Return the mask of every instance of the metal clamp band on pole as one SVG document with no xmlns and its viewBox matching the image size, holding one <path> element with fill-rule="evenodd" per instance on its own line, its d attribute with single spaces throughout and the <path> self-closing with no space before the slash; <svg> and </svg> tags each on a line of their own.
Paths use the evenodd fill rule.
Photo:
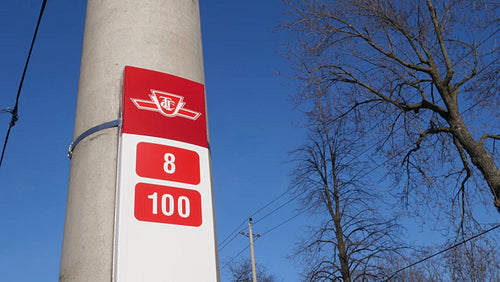
<svg viewBox="0 0 500 282">
<path fill-rule="evenodd" d="M 121 125 L 122 123 L 122 119 L 115 119 L 117 120 L 110 121 L 93 127 L 84 132 L 71 143 L 68 150 L 68 156 L 71 160 L 73 150 L 80 141 L 86 137 L 96 132 L 113 127 L 116 127 Z"/>
</svg>

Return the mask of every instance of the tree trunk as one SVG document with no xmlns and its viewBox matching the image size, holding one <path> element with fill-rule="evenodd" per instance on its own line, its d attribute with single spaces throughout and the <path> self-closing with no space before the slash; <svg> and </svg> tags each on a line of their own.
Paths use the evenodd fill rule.
<svg viewBox="0 0 500 282">
<path fill-rule="evenodd" d="M 449 123 L 455 136 L 463 147 L 464 149 L 469 155 L 473 164 L 479 169 L 489 186 L 494 197 L 494 203 L 498 211 L 500 212 L 500 171 L 496 165 L 491 155 L 484 149 L 483 145 L 475 141 L 472 137 L 461 117 L 461 116 L 451 116 Z"/>
<path fill-rule="evenodd" d="M 456 138 L 470 157 L 472 162 L 479 170 L 488 184 L 494 197 L 494 204 L 500 214 L 500 171 L 492 157 L 484 148 L 483 144 L 474 140 L 469 130 L 463 120 L 458 108 L 458 103 L 456 98 L 458 95 L 458 90 L 449 94 L 443 88 L 439 89 L 448 110 L 448 115 L 444 117 L 447 121 L 455 138 Z"/>
<path fill-rule="evenodd" d="M 332 205 L 332 200 L 330 196 L 330 192 L 327 185 L 325 185 L 325 196 L 327 200 L 327 203 L 330 214 L 335 226 L 335 232 L 337 243 L 338 251 L 338 255 L 340 263 L 342 277 L 344 282 L 350 282 L 351 278 L 349 266 L 349 262 L 347 254 L 346 245 L 344 239 L 343 229 L 341 223 L 342 217 L 340 213 L 340 201 L 339 197 L 338 184 L 335 173 L 333 176 L 334 180 L 333 187 L 334 188 L 333 195 L 333 199 L 335 203 L 335 211 Z M 336 159 L 335 158 L 334 154 L 332 154 L 332 160 Z M 332 163 L 333 170 L 336 166 Z"/>
<path fill-rule="evenodd" d="M 338 244 L 338 252 L 339 250 L 338 256 L 340 261 L 342 278 L 344 282 L 350 282 L 351 280 L 349 267 L 349 263 L 346 249 L 345 242 L 343 239 L 343 233 L 339 218 L 338 216 L 336 221 L 335 219 L 334 222 L 336 229 L 336 237 Z"/>
</svg>

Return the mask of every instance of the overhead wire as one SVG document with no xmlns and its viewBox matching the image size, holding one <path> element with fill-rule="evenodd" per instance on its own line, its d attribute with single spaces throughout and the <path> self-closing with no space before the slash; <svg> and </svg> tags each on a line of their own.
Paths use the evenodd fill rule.
<svg viewBox="0 0 500 282">
<path fill-rule="evenodd" d="M 285 191 L 270 201 L 265 205 L 254 212 L 252 213 L 250 217 L 253 217 L 260 212 L 282 197 L 290 192 L 287 190 L 285 190 Z"/>
<path fill-rule="evenodd" d="M 255 225 L 266 218 L 279 210 L 290 203 L 291 202 L 296 199 L 300 196 L 304 194 L 308 190 L 304 190 L 304 191 L 298 194 L 291 198 L 287 201 L 263 216 L 259 219 L 254 222 Z"/>
<path fill-rule="evenodd" d="M 235 228 L 230 234 L 226 236 L 224 240 L 222 240 L 220 244 L 219 251 L 221 251 L 232 241 L 238 236 L 238 232 L 243 225 L 247 222 L 246 218 L 242 223 Z M 289 192 L 290 191 L 286 190 L 284 192 L 274 198 L 262 207 L 253 212 L 250 217 L 253 217 L 260 212 L 278 200 L 285 195 L 289 193 Z"/>
<path fill-rule="evenodd" d="M 14 108 L 9 111 L 12 115 L 11 120 L 9 124 L 9 127 L 6 134 L 0 158 L 0 168 L 3 161 L 4 156 L 6 148 L 12 127 L 14 126 L 18 119 L 18 115 L 19 101 L 20 95 L 25 77 L 34 45 L 35 41 L 41 21 L 45 8 L 47 0 L 43 0 L 35 30 L 33 36 L 28 54 L 26 60 L 24 68 L 19 85 L 16 97 L 15 104 Z"/>
<path fill-rule="evenodd" d="M 219 251 L 221 251 L 231 242 L 237 237 L 238 237 L 238 231 L 244 224 L 247 220 L 245 219 L 242 223 L 229 234 L 220 244 Z M 265 215 L 258 220 L 253 223 L 254 225 L 261 221 L 272 214 L 276 212 L 290 203 L 297 198 L 307 192 L 306 190 L 291 198 L 281 205 Z M 289 193 L 289 191 L 287 190 L 273 199 L 264 206 L 258 209 L 256 212 L 252 213 L 252 217 L 269 206 L 283 196 Z"/>
<path fill-rule="evenodd" d="M 282 222 L 267 230 L 263 232 L 262 231 L 262 236 L 271 232 L 285 224 L 292 220 L 308 211 L 308 209 L 305 209 L 303 210 Z"/>
<path fill-rule="evenodd" d="M 254 241 L 256 241 L 263 236 L 271 232 L 285 224 L 299 216 L 309 210 L 307 209 L 305 209 L 300 212 L 296 214 L 282 222 L 269 229 L 262 233 L 261 232 L 261 236 L 257 237 Z M 226 267 L 238 257 L 246 250 L 249 248 L 249 244 L 248 244 L 235 255 L 230 258 L 221 268 L 222 269 L 224 269 Z"/>
<path fill-rule="evenodd" d="M 226 237 L 219 245 L 218 251 L 220 252 L 230 243 L 237 237 L 239 233 L 238 232 L 242 226 L 246 223 L 247 220 L 246 219 L 239 225 L 228 235 Z"/>
<path fill-rule="evenodd" d="M 220 266 L 220 270 L 224 269 L 226 267 L 238 257 L 246 250 L 249 248 L 249 244 L 248 244 L 235 255 L 221 267 Z"/>
<path fill-rule="evenodd" d="M 444 249 L 424 258 L 411 264 L 396 271 L 384 281 L 388 281 L 392 278 L 398 273 L 404 270 L 421 263 L 434 257 L 447 251 L 457 247 L 465 243 L 483 235 L 496 229 L 500 227 L 500 224 L 497 225 L 491 228 L 481 232 L 471 237 Z"/>
</svg>

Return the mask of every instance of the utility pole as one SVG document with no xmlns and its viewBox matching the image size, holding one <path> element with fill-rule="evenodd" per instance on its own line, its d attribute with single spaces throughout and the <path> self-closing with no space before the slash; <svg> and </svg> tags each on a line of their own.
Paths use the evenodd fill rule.
<svg viewBox="0 0 500 282">
<path fill-rule="evenodd" d="M 243 232 L 240 232 L 240 235 L 241 234 L 248 237 L 250 241 L 251 262 L 252 266 L 252 276 L 253 282 L 257 282 L 256 266 L 254 252 L 253 235 L 254 237 L 252 230 L 252 217 L 250 217 L 249 220 L 248 229 L 249 227 L 249 233 L 247 234 Z M 260 234 L 255 234 L 255 238 L 256 236 L 257 238 L 263 236 Z"/>
<path fill-rule="evenodd" d="M 116 215 L 117 160 L 118 156 L 119 132 L 123 74 L 126 65 L 150 69 L 174 75 L 204 84 L 204 76 L 199 8 L 199 1 L 171 0 L 154 1 L 128 0 L 88 0 L 84 33 L 73 143 L 70 149 L 71 162 L 59 281 L 115 281 L 113 274 L 114 247 Z"/>
</svg>

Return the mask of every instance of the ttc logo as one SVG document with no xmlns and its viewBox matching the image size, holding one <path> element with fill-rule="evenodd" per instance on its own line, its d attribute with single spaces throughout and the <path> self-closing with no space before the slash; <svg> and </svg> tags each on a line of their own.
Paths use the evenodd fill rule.
<svg viewBox="0 0 500 282">
<path fill-rule="evenodd" d="M 131 98 L 132 102 L 135 104 L 138 109 L 145 110 L 156 111 L 167 117 L 174 117 L 178 116 L 186 118 L 193 120 L 195 120 L 202 114 L 197 112 L 184 108 L 185 102 L 183 102 L 184 97 L 156 90 L 151 90 L 150 100 L 144 100 Z"/>
</svg>

